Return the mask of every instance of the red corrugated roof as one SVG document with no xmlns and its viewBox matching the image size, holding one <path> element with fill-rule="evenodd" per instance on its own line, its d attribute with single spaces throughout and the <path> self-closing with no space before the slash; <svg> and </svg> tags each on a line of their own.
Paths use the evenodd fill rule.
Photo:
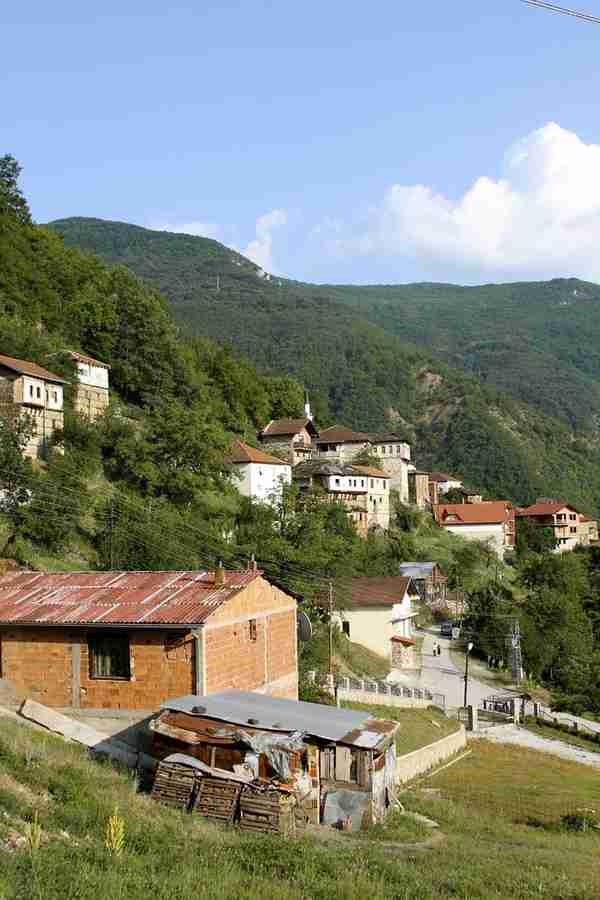
<svg viewBox="0 0 600 900">
<path fill-rule="evenodd" d="M 252 447 L 241 440 L 236 440 L 229 455 L 230 462 L 235 463 L 255 463 L 273 465 L 289 466 L 289 463 L 265 452 Z"/>
<path fill-rule="evenodd" d="M 203 571 L 39 573 L 16 571 L 0 577 L 0 624 L 77 625 L 192 625 L 204 622 L 211 614 L 263 573 L 259 571 L 226 571 L 224 585 L 215 584 L 214 572 Z"/>
<path fill-rule="evenodd" d="M 440 525 L 483 524 L 499 524 L 505 522 L 514 515 L 510 501 L 498 500 L 471 504 L 467 503 L 461 504 L 434 504 L 431 509 L 436 520 Z"/>
<path fill-rule="evenodd" d="M 61 376 L 56 375 L 33 362 L 14 358 L 0 354 L 0 365 L 4 366 L 20 374 L 30 375 L 30 376 L 54 382 L 66 384 L 69 382 Z"/>
</svg>

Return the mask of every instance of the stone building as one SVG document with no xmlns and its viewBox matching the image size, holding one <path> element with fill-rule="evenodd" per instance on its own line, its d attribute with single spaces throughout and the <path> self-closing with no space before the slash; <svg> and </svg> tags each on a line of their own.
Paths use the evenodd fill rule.
<svg viewBox="0 0 600 900">
<path fill-rule="evenodd" d="M 32 427 L 31 436 L 24 450 L 24 455 L 31 458 L 45 457 L 48 451 L 51 439 L 55 432 L 63 428 L 64 420 L 64 403 L 63 388 L 67 381 L 33 362 L 0 355 L 0 413 L 9 419 L 28 418 Z"/>
<path fill-rule="evenodd" d="M 109 365 L 75 351 L 70 351 L 69 355 L 75 360 L 76 364 L 78 379 L 74 395 L 74 410 L 91 421 L 104 413 L 109 404 Z"/>
<path fill-rule="evenodd" d="M 311 416 L 295 419 L 283 419 L 271 420 L 259 434 L 258 438 L 268 451 L 287 460 L 293 466 L 310 459 L 313 453 L 313 442 L 319 434 Z"/>
<path fill-rule="evenodd" d="M 409 502 L 421 509 L 431 506 L 432 501 L 431 496 L 431 490 L 432 482 L 430 482 L 429 473 L 421 471 L 411 468 L 408 473 L 409 495 Z"/>
<path fill-rule="evenodd" d="M 409 503 L 409 472 L 411 468 L 411 447 L 399 434 L 391 432 L 382 433 L 368 433 L 370 444 L 370 452 L 377 457 L 381 467 L 390 478 L 390 488 L 398 492 L 399 498 L 405 504 Z"/>
<path fill-rule="evenodd" d="M 370 467 L 332 462 L 318 458 L 296 466 L 292 471 L 292 477 L 303 492 L 316 488 L 322 491 L 323 500 L 329 502 L 338 502 L 345 506 L 358 532 L 364 536 L 370 528 L 380 528 L 386 530 L 389 526 L 390 517 L 389 488 L 389 476 L 381 470 Z"/>
<path fill-rule="evenodd" d="M 192 693 L 198 695 L 234 688 L 296 699 L 298 686 L 296 617 L 296 597 L 268 582 L 257 569 L 234 571 L 48 573 L 16 571 L 0 576 L 0 673 L 19 699 L 30 697 L 51 707 L 91 709 L 153 710 L 170 697 Z"/>
<path fill-rule="evenodd" d="M 348 463 L 353 461 L 357 456 L 365 451 L 369 451 L 371 447 L 369 437 L 366 433 L 358 432 L 341 425 L 335 425 L 321 431 L 315 439 L 316 452 L 319 458 L 323 460 L 339 461 L 341 463 Z"/>
</svg>

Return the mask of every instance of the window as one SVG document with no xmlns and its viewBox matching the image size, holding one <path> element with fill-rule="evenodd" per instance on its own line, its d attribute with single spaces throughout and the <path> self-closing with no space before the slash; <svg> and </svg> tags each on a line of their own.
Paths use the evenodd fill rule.
<svg viewBox="0 0 600 900">
<path fill-rule="evenodd" d="M 342 624 L 342 629 L 344 634 L 348 637 L 350 637 L 350 622 L 348 621 L 343 621 Z"/>
<path fill-rule="evenodd" d="M 340 479 L 338 478 L 335 479 L 335 483 L 338 487 L 340 484 Z"/>
<path fill-rule="evenodd" d="M 401 455 L 401 446 L 399 445 L 397 445 L 396 449 L 396 453 L 397 455 Z"/>
<path fill-rule="evenodd" d="M 576 527 L 571 526 L 570 528 L 570 532 L 573 534 L 575 534 L 577 530 Z"/>
<path fill-rule="evenodd" d="M 55 389 L 55 391 L 53 391 L 53 399 L 55 403 L 58 403 L 58 393 Z"/>
<path fill-rule="evenodd" d="M 130 663 L 130 644 L 129 635 L 106 633 L 94 635 L 88 639 L 88 644 L 90 667 L 90 678 L 129 680 L 131 674 Z"/>
<path fill-rule="evenodd" d="M 40 399 L 41 397 L 41 388 L 38 386 L 36 389 L 36 395 L 37 399 Z"/>
<path fill-rule="evenodd" d="M 32 399 L 34 395 L 34 393 L 33 386 L 31 385 L 29 385 L 29 395 Z"/>
<path fill-rule="evenodd" d="M 251 642 L 256 642 L 258 634 L 257 623 L 257 619 L 249 619 L 249 638 Z"/>
<path fill-rule="evenodd" d="M 364 479 L 361 479 L 361 487 L 364 487 L 365 486 Z"/>
<path fill-rule="evenodd" d="M 576 514 L 570 514 L 569 517 L 571 521 L 575 521 L 576 519 Z"/>
<path fill-rule="evenodd" d="M 372 491 L 374 488 L 374 481 L 372 478 L 370 481 L 370 487 Z"/>
</svg>

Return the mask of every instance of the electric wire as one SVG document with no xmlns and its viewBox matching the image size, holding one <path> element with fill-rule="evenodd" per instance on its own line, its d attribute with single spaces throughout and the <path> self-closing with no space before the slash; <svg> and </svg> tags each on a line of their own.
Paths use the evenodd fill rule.
<svg viewBox="0 0 600 900">
<path fill-rule="evenodd" d="M 600 24 L 600 16 L 596 16 L 585 12 L 563 7 L 553 3 L 545 2 L 545 0 L 520 0 L 527 5 L 569 16 L 591 23 Z"/>
</svg>

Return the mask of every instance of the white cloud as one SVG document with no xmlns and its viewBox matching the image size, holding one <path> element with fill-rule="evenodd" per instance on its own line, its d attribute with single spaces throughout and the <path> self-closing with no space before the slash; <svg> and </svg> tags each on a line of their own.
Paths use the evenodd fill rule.
<svg viewBox="0 0 600 900">
<path fill-rule="evenodd" d="M 344 255 L 374 255 L 417 259 L 431 266 L 452 267 L 482 275 L 542 277 L 574 274 L 600 281 L 600 145 L 586 144 L 575 134 L 550 122 L 511 146 L 505 156 L 500 179 L 479 176 L 460 198 L 454 201 L 423 184 L 410 185 L 394 184 L 386 192 L 383 198 L 370 212 L 365 223 L 342 237 L 329 227 L 330 248 Z"/>
<path fill-rule="evenodd" d="M 282 209 L 275 209 L 257 218 L 255 228 L 256 236 L 242 252 L 246 256 L 267 272 L 273 272 L 273 262 L 272 251 L 273 245 L 272 230 L 287 224 L 287 212 Z"/>
<path fill-rule="evenodd" d="M 182 224 L 171 224 L 167 223 L 161 224 L 153 224 L 146 226 L 153 230 L 164 231 L 174 233 L 181 233 L 196 236 L 211 238 L 218 240 L 222 238 L 223 229 L 220 225 L 211 223 L 194 222 Z"/>
</svg>

